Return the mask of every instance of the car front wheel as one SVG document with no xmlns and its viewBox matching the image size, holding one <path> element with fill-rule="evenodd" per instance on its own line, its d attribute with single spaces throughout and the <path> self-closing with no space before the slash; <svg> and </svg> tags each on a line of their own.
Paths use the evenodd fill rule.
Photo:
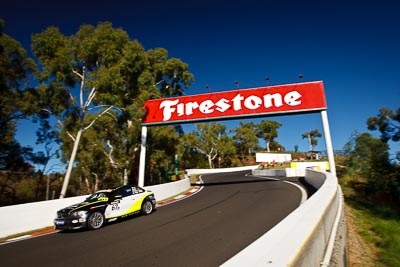
<svg viewBox="0 0 400 267">
<path fill-rule="evenodd" d="M 90 214 L 87 220 L 87 222 L 88 228 L 93 230 L 101 228 L 104 224 L 105 220 L 104 215 L 100 212 L 95 212 L 91 214 Z"/>
<path fill-rule="evenodd" d="M 150 200 L 145 200 L 142 205 L 142 209 L 141 210 L 143 214 L 148 215 L 151 213 L 152 213 L 153 209 L 153 205 Z"/>
</svg>

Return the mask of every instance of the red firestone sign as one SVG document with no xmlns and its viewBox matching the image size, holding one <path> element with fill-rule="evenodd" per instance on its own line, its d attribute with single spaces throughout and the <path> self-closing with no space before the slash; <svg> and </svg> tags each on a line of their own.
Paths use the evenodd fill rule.
<svg viewBox="0 0 400 267">
<path fill-rule="evenodd" d="M 219 120 L 231 119 L 241 117 L 257 117 L 271 115 L 279 115 L 287 113 L 302 112 L 316 112 L 327 108 L 322 80 L 317 82 L 312 82 L 255 88 L 213 93 L 152 100 L 149 100 L 143 105 L 147 112 L 142 121 L 142 125 L 170 124 L 175 123 L 184 123 L 196 121 Z"/>
</svg>

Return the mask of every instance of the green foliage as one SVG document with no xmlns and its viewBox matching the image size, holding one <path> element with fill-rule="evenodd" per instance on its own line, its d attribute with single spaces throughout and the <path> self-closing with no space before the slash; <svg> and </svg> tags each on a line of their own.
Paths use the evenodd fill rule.
<svg viewBox="0 0 400 267">
<path fill-rule="evenodd" d="M 398 232 L 400 225 L 399 205 L 400 201 L 400 166 L 389 161 L 388 152 L 389 148 L 384 138 L 379 139 L 373 137 L 368 133 L 362 133 L 354 132 L 350 140 L 345 146 L 345 155 L 336 158 L 336 162 L 343 167 L 339 169 L 338 176 L 341 183 L 347 204 L 351 207 L 352 213 L 356 215 L 356 221 L 359 232 L 366 240 L 378 248 L 378 257 L 376 265 L 391 266 L 399 266 L 400 262 L 400 258 L 398 252 L 400 249 L 400 236 Z M 369 123 L 373 120 L 369 119 Z"/>
<path fill-rule="evenodd" d="M 355 171 L 365 174 L 376 166 L 376 164 L 381 164 L 388 161 L 388 154 L 387 152 L 389 148 L 388 145 L 380 140 L 373 137 L 368 133 L 364 133 L 358 135 L 354 137 L 355 139 L 351 141 L 353 143 L 351 149 L 349 153 L 350 158 L 349 159 L 348 166 Z M 350 145 L 350 143 L 347 144 Z"/>
<path fill-rule="evenodd" d="M 46 188 L 46 184 L 44 181 L 45 177 L 39 172 L 34 172 L 31 166 L 24 166 L 26 169 L 20 168 L 20 171 L 0 171 L 0 206 L 12 205 L 41 200 L 45 200 Z"/>
<path fill-rule="evenodd" d="M 26 50 L 22 47 L 20 43 L 3 32 L 4 27 L 4 23 L 0 18 L 0 205 L 7 205 L 25 202 L 36 198 L 37 195 L 35 175 L 31 162 L 34 162 L 38 157 L 34 155 L 32 148 L 23 147 L 15 140 L 16 126 L 19 120 L 26 119 L 37 111 L 34 105 L 36 98 L 31 95 L 32 88 L 27 87 L 31 82 L 36 71 L 36 66 L 33 60 L 27 56 Z"/>
<path fill-rule="evenodd" d="M 197 131 L 191 131 L 193 132 L 186 133 L 181 136 L 179 140 L 180 145 L 178 147 L 180 162 L 182 167 L 186 169 L 195 168 L 205 168 L 209 167 L 208 162 L 204 154 L 199 152 L 198 148 L 200 147 L 200 143 L 198 137 Z"/>
<path fill-rule="evenodd" d="M 153 98 L 181 95 L 193 80 L 193 76 L 188 70 L 188 65 L 175 58 L 168 59 L 168 51 L 162 48 L 146 51 L 137 40 L 132 40 L 124 30 L 114 28 L 110 22 L 102 22 L 95 26 L 89 25 L 82 25 L 76 34 L 68 37 L 62 35 L 56 27 L 50 27 L 32 37 L 32 49 L 42 66 L 40 77 L 43 103 L 41 109 L 45 109 L 62 123 L 63 155 L 64 161 L 74 162 L 73 144 L 81 142 L 74 136 L 84 136 L 78 150 L 82 154 L 76 157 L 77 164 L 81 168 L 77 175 L 84 181 L 89 191 L 99 186 L 105 186 L 101 182 L 111 177 L 113 182 L 120 182 L 118 177 L 127 173 L 132 183 L 136 180 L 137 152 L 140 142 L 140 123 L 145 111 L 141 108 L 146 100 Z M 104 158 L 104 153 L 108 155 L 108 160 L 115 159 L 113 168 L 100 168 L 108 162 Z M 162 156 L 163 147 L 148 150 L 148 154 Z M 103 124 L 102 117 L 111 116 L 115 120 L 107 122 L 107 128 Z M 113 147 L 112 155 L 103 151 L 106 146 Z M 97 124 L 103 125 L 94 131 L 89 132 Z M 80 85 L 79 92 L 74 93 L 78 81 Z M 93 144 L 97 145 L 97 149 L 93 149 Z M 108 133 L 103 129 L 109 129 Z"/>
<path fill-rule="evenodd" d="M 269 146 L 271 151 L 274 151 L 281 152 L 285 151 L 285 147 L 284 147 L 278 142 L 274 140 L 270 142 Z"/>
<path fill-rule="evenodd" d="M 399 212 L 384 206 L 380 203 L 363 201 L 362 198 L 354 198 L 354 196 L 350 198 L 346 198 L 346 202 L 350 207 L 352 212 L 356 217 L 356 222 L 358 226 L 358 230 L 368 242 L 372 243 L 379 249 L 378 254 L 378 262 L 386 266 L 400 266 L 400 254 L 397 252 L 400 251 L 400 233 L 398 230 L 400 227 L 400 216 Z"/>
<path fill-rule="evenodd" d="M 185 150 L 190 153 L 199 153 L 205 156 L 208 162 L 209 168 L 218 167 L 222 167 L 231 166 L 232 160 L 232 156 L 236 155 L 236 150 L 234 142 L 227 134 L 225 125 L 213 122 L 209 123 L 197 124 L 197 131 L 193 131 L 184 135 L 182 141 L 183 139 L 183 145 L 188 148 Z"/>
<path fill-rule="evenodd" d="M 257 126 L 257 137 L 264 139 L 266 143 L 266 148 L 269 153 L 270 151 L 270 145 L 274 140 L 274 139 L 278 137 L 278 129 L 283 125 L 279 123 L 279 122 L 267 120 L 262 120 Z"/>
<path fill-rule="evenodd" d="M 185 88 L 188 88 L 190 84 L 195 80 L 192 74 L 188 72 L 188 64 L 183 63 L 182 61 L 176 58 L 168 59 L 168 55 L 167 50 L 161 48 L 157 48 L 159 49 L 149 50 L 147 53 L 148 58 L 150 67 L 150 71 L 155 79 L 160 92 L 161 97 L 177 96 L 181 96 L 183 93 Z"/>
<path fill-rule="evenodd" d="M 394 112 L 387 108 L 380 108 L 378 116 L 368 118 L 367 125 L 369 130 L 379 130 L 381 134 L 380 138 L 383 142 L 387 142 L 390 140 L 396 142 L 400 140 L 400 107 Z"/>
<path fill-rule="evenodd" d="M 368 133 L 364 133 L 362 134 L 354 134 L 352 139 L 346 144 L 347 155 L 348 157 L 344 164 L 346 167 L 346 173 L 355 176 L 360 176 L 365 178 L 365 182 L 364 193 L 371 198 L 378 198 L 390 202 L 396 202 L 400 201 L 399 195 L 400 191 L 400 166 L 390 163 L 388 152 L 389 148 L 387 144 L 381 140 L 373 137 Z"/>
<path fill-rule="evenodd" d="M 307 138 L 309 143 L 310 149 L 310 151 L 313 151 L 315 147 L 318 143 L 318 139 L 317 141 L 316 137 L 322 137 L 322 135 L 319 131 L 319 130 L 316 129 L 309 132 L 303 133 L 302 136 L 303 140 L 305 138 Z"/>
<path fill-rule="evenodd" d="M 177 132 L 175 127 L 171 126 L 160 126 L 149 128 L 147 142 L 147 149 L 152 153 L 147 153 L 146 166 L 147 180 L 147 184 L 155 184 L 162 183 L 170 181 L 170 176 L 174 173 L 175 165 L 175 156 L 178 152 L 179 136 Z"/>
<path fill-rule="evenodd" d="M 119 135 L 114 129 L 117 125 L 115 114 L 111 113 L 100 117 L 93 126 L 89 128 L 82 137 L 79 147 L 79 152 L 76 158 L 76 165 L 74 174 L 75 184 L 75 191 L 79 190 L 85 194 L 93 193 L 99 189 L 113 187 L 122 184 L 124 173 L 126 166 L 123 155 L 124 148 Z M 88 120 L 92 120 L 98 115 L 94 114 L 88 114 Z M 64 148 L 69 152 L 68 148 Z M 69 145 L 69 150 L 72 145 Z"/>
<path fill-rule="evenodd" d="M 258 138 L 256 134 L 256 125 L 252 122 L 246 123 L 240 122 L 240 126 L 230 131 L 234 133 L 233 137 L 232 137 L 235 143 L 236 150 L 239 155 L 241 160 L 246 160 L 249 158 L 251 158 L 255 151 L 258 150 Z"/>
<path fill-rule="evenodd" d="M 25 93 L 25 85 L 28 81 L 30 77 L 36 70 L 36 66 L 31 58 L 27 57 L 26 51 L 19 42 L 14 39 L 3 32 L 4 25 L 4 21 L 0 19 L 0 153 L 0 169 L 7 170 L 13 169 L 17 170 L 19 166 L 23 166 L 25 161 L 23 154 L 28 151 L 19 145 L 15 138 L 17 120 L 25 119 L 30 111 L 29 106 L 30 102 L 24 97 Z"/>
<path fill-rule="evenodd" d="M 400 236 L 398 232 L 400 225 L 399 202 L 400 204 L 400 166 L 390 161 L 388 151 L 390 146 L 386 143 L 389 139 L 396 141 L 395 127 L 390 126 L 391 124 L 390 119 L 395 119 L 394 114 L 382 108 L 378 117 L 368 118 L 368 129 L 373 130 L 379 129 L 381 132 L 381 139 L 375 138 L 368 133 L 363 133 L 353 132 L 349 142 L 344 146 L 345 155 L 335 159 L 341 167 L 338 172 L 339 181 L 341 183 L 347 204 L 351 207 L 352 213 L 356 215 L 356 221 L 359 231 L 367 241 L 374 244 L 378 249 L 378 261 L 375 265 L 392 266 L 400 266 L 400 258 L 398 252 L 400 249 Z"/>
</svg>

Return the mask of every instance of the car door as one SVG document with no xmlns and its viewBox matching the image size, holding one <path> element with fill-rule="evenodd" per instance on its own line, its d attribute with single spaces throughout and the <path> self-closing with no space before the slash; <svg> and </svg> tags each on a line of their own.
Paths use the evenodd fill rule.
<svg viewBox="0 0 400 267">
<path fill-rule="evenodd" d="M 105 217 L 108 219 L 122 216 L 130 214 L 140 210 L 141 206 L 140 202 L 140 198 L 137 193 L 136 187 L 125 186 L 116 190 L 114 194 L 114 199 L 106 209 L 105 212 Z"/>
</svg>

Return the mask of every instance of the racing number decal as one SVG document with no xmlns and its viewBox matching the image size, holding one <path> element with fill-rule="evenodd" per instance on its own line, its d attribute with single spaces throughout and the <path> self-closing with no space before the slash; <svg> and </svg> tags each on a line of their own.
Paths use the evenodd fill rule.
<svg viewBox="0 0 400 267">
<path fill-rule="evenodd" d="M 108 220 L 108 218 L 117 217 L 119 216 L 121 211 L 120 212 L 121 206 L 121 200 L 119 199 L 115 199 L 117 200 L 112 201 L 107 207 L 105 211 L 105 216 Z"/>
<path fill-rule="evenodd" d="M 120 199 L 116 199 L 110 203 L 109 204 L 105 211 L 105 215 L 106 219 L 108 219 L 123 216 L 134 213 L 140 211 L 143 200 L 143 199 L 148 195 L 144 193 L 141 193 L 137 194 L 124 197 Z"/>
<path fill-rule="evenodd" d="M 114 210 L 118 210 L 120 209 L 119 204 L 120 204 L 120 200 L 116 200 L 111 203 L 111 208 L 114 212 Z"/>
</svg>

